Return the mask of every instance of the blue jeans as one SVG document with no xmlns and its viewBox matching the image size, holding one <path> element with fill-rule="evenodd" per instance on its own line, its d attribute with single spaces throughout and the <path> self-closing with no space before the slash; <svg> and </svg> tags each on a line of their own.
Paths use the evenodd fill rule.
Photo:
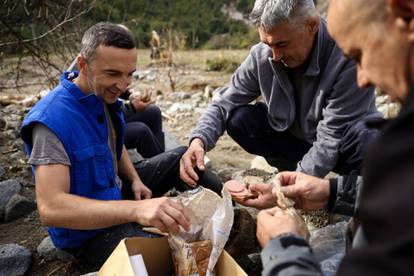
<svg viewBox="0 0 414 276">
<path fill-rule="evenodd" d="M 256 103 L 258 104 L 241 106 L 233 111 L 227 123 L 227 133 L 244 149 L 249 153 L 262 156 L 272 165 L 276 167 L 280 170 L 296 170 L 296 165 L 309 150 L 312 146 L 311 144 L 294 136 L 289 130 L 283 132 L 279 132 L 273 129 L 270 125 L 267 116 L 267 110 L 264 103 Z M 369 143 L 377 135 L 377 130 L 367 128 L 364 120 L 355 124 L 348 125 L 345 129 L 344 134 L 339 146 L 339 159 L 334 171 L 340 174 L 348 174 L 352 171 L 360 172 L 362 168 L 362 162 L 366 148 Z"/>
</svg>

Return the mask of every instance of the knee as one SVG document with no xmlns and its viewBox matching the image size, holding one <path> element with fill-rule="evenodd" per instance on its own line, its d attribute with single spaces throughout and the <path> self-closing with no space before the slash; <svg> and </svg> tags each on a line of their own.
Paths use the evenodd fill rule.
<svg viewBox="0 0 414 276">
<path fill-rule="evenodd" d="M 125 128 L 126 134 L 126 135 L 136 137 L 147 137 L 153 134 L 152 133 L 151 129 L 145 124 L 140 122 L 132 122 L 126 124 L 126 130 Z"/>
<path fill-rule="evenodd" d="M 229 135 L 233 137 L 233 136 L 238 134 L 241 130 L 243 125 L 248 117 L 247 112 L 248 114 L 248 107 L 238 107 L 240 108 L 235 109 L 232 113 L 227 121 L 226 129 Z"/>
<path fill-rule="evenodd" d="M 150 117 L 157 121 L 162 121 L 162 113 L 160 108 L 156 105 L 153 104 L 149 106 L 146 111 L 149 113 Z"/>
</svg>

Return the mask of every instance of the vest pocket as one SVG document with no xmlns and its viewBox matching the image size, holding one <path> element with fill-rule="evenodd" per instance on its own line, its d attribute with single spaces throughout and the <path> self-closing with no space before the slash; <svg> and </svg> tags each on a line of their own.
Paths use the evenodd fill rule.
<svg viewBox="0 0 414 276">
<path fill-rule="evenodd" d="M 108 171 L 109 171 L 107 158 L 105 158 L 107 149 L 102 145 L 93 145 L 80 150 L 73 151 L 76 163 L 74 169 L 75 169 L 76 185 L 76 189 L 77 193 L 85 194 L 89 194 L 95 190 L 99 189 L 105 189 L 109 188 L 110 182 Z"/>
</svg>

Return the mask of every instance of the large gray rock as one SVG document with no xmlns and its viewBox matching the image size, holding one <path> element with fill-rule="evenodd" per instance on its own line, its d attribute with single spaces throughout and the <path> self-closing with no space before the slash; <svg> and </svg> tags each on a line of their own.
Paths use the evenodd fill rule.
<svg viewBox="0 0 414 276">
<path fill-rule="evenodd" d="M 173 115 L 171 114 L 175 114 L 192 111 L 193 107 L 192 105 L 183 103 L 174 103 L 167 111 L 168 114 Z"/>
<path fill-rule="evenodd" d="M 29 267 L 31 263 L 31 254 L 29 250 L 22 246 L 15 244 L 6 244 L 4 245 L 0 245 L 0 275 L 11 275 L 15 276 L 20 275 L 24 275 Z"/>
<path fill-rule="evenodd" d="M 171 133 L 167 131 L 164 132 L 165 138 L 165 145 L 166 151 L 176 148 L 180 146 L 182 146 L 181 145 L 178 139 Z"/>
<path fill-rule="evenodd" d="M 0 182 L 0 218 L 3 218 L 5 210 L 5 208 L 7 204 L 12 197 L 20 192 L 21 188 L 21 187 L 20 183 L 13 179 L 9 180 L 8 180 Z"/>
<path fill-rule="evenodd" d="M 25 215 L 30 213 L 36 209 L 36 203 L 18 194 L 15 194 L 9 201 L 6 206 L 5 209 L 5 221 L 7 222 L 12 221 Z"/>
<path fill-rule="evenodd" d="M 241 170 L 233 167 L 228 167 L 226 168 L 220 169 L 217 173 L 218 176 L 222 182 L 225 182 L 231 179 L 233 174 L 240 171 Z"/>
<path fill-rule="evenodd" d="M 321 262 L 339 253 L 345 253 L 346 239 L 346 234 L 347 222 L 340 222 L 335 224 L 331 225 L 312 231 L 311 236 L 309 243 L 313 249 L 316 259 Z"/>
<path fill-rule="evenodd" d="M 261 251 L 260 246 L 256 240 L 256 223 L 248 211 L 244 208 L 234 208 L 234 221 L 232 229 L 230 233 L 229 238 L 226 244 L 225 249 L 240 265 L 243 269 L 247 271 L 252 264 L 252 260 L 246 257 L 247 255 L 257 253 Z"/>
<path fill-rule="evenodd" d="M 37 248 L 38 253 L 43 259 L 48 260 L 56 260 L 67 261 L 71 261 L 75 259 L 75 257 L 67 252 L 59 249 L 55 247 L 49 236 L 46 236 L 42 241 Z"/>
</svg>

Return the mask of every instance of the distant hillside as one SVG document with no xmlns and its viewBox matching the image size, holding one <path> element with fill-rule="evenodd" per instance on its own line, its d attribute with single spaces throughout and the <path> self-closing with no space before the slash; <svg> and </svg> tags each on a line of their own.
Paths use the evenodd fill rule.
<svg viewBox="0 0 414 276">
<path fill-rule="evenodd" d="M 202 46 L 214 36 L 225 34 L 231 38 L 249 38 L 249 27 L 241 20 L 234 19 L 234 11 L 240 12 L 246 19 L 253 6 L 254 0 L 146 0 L 132 1 L 110 0 L 102 0 L 96 2 L 88 17 L 94 21 L 108 20 L 125 24 L 134 32 L 138 40 L 140 47 L 148 47 L 149 35 L 153 29 L 160 33 L 163 40 L 171 42 L 175 47 L 182 48 L 196 48 Z M 233 12 L 228 15 L 229 10 Z"/>
</svg>

